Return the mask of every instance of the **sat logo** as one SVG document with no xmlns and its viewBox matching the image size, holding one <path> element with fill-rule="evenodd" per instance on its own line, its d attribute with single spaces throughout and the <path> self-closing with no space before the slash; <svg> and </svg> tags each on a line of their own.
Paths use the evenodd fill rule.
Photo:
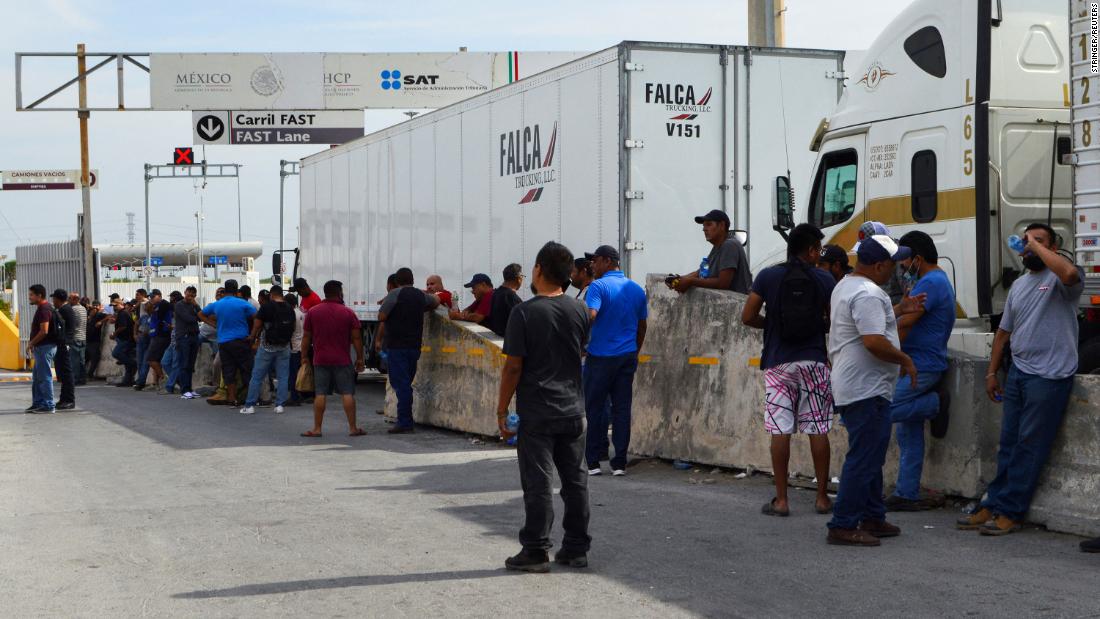
<svg viewBox="0 0 1100 619">
<path fill-rule="evenodd" d="M 409 75 L 403 74 L 399 69 L 381 70 L 381 81 L 380 85 L 383 90 L 399 90 L 404 86 L 422 86 L 435 85 L 440 75 Z"/>
</svg>

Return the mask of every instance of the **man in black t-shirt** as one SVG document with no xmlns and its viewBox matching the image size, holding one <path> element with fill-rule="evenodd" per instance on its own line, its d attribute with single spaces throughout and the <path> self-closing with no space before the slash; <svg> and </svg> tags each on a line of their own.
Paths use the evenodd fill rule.
<svg viewBox="0 0 1100 619">
<path fill-rule="evenodd" d="M 92 305 L 88 315 L 86 331 L 85 373 L 88 380 L 96 380 L 100 378 L 96 374 L 99 365 L 103 335 L 103 327 L 109 323 L 109 316 L 102 311 L 102 307 L 99 301 L 95 301 Z"/>
<path fill-rule="evenodd" d="M 515 307 L 507 323 L 504 348 L 507 359 L 503 368 L 497 414 L 501 435 L 508 439 L 512 435 L 507 426 L 508 407 L 515 394 L 519 419 L 517 450 L 526 519 L 518 537 L 524 550 L 504 562 L 508 569 L 542 573 L 549 571 L 550 534 L 553 521 L 552 467 L 556 469 L 561 482 L 560 495 L 564 504 L 562 549 L 555 555 L 555 562 L 572 567 L 586 567 L 591 538 L 588 534 L 589 509 L 586 477 L 581 469 L 584 450 L 585 416 L 581 378 L 581 360 L 589 331 L 588 310 L 583 303 L 564 294 L 563 289 L 574 266 L 572 253 L 562 245 L 550 241 L 539 251 L 533 271 L 533 284 L 537 296 Z"/>
<path fill-rule="evenodd" d="M 56 410 L 70 410 L 75 408 L 75 378 L 69 348 L 74 342 L 77 319 L 73 307 L 68 304 L 68 292 L 63 289 L 56 289 L 51 295 L 51 300 L 56 312 L 59 313 L 64 324 L 64 337 L 58 341 L 56 354 L 54 359 L 56 372 L 58 380 L 61 384 L 60 396 L 56 406 Z"/>
<path fill-rule="evenodd" d="M 122 380 L 114 385 L 118 387 L 133 387 L 137 366 L 137 359 L 136 354 L 134 306 L 131 302 L 124 302 L 116 298 L 113 317 L 114 330 L 108 337 L 116 342 L 111 353 L 117 363 L 124 366 L 124 374 Z"/>
<path fill-rule="evenodd" d="M 240 414 L 254 414 L 263 382 L 274 369 L 277 384 L 274 413 L 282 414 L 289 394 L 289 369 L 292 340 L 297 319 L 293 309 L 285 302 L 281 286 L 273 285 L 269 291 L 268 299 L 254 315 L 252 328 L 248 340 L 255 354 L 249 386 L 244 407 L 240 410 Z"/>
<path fill-rule="evenodd" d="M 493 292 L 490 315 L 484 325 L 488 327 L 499 336 L 504 337 L 507 325 L 512 309 L 520 304 L 521 300 L 517 293 L 521 287 L 525 277 L 522 272 L 522 267 L 518 264 L 513 263 L 508 265 L 503 271 L 504 283 Z"/>
<path fill-rule="evenodd" d="M 388 380 L 397 397 L 397 423 L 387 432 L 391 434 L 409 433 L 414 431 L 414 423 L 412 415 L 412 383 L 415 378 L 422 345 L 424 314 L 437 308 L 440 302 L 438 297 L 415 288 L 413 272 L 407 268 L 400 268 L 394 275 L 396 287 L 383 300 L 379 315 L 380 327 L 374 343 L 377 352 L 386 351 L 388 367 Z"/>
</svg>

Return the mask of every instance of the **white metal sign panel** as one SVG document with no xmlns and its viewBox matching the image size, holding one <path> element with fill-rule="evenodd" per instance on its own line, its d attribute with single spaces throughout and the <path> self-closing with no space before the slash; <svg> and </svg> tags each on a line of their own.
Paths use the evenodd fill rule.
<svg viewBox="0 0 1100 619">
<path fill-rule="evenodd" d="M 364 136 L 364 114 L 358 110 L 297 110 L 291 111 L 254 110 L 250 111 L 192 111 L 193 144 L 339 144 Z"/>
<path fill-rule="evenodd" d="M 66 189 L 77 189 L 81 187 L 81 170 L 9 170 L 0 173 L 0 189 L 7 190 L 43 190 Z M 98 170 L 89 170 L 89 188 L 98 189 Z"/>
<path fill-rule="evenodd" d="M 150 54 L 151 108 L 158 110 L 209 110 L 244 109 L 277 110 L 315 109 L 342 110 L 373 108 L 437 108 L 457 102 L 495 87 L 572 60 L 584 54 L 576 52 L 480 52 L 446 53 L 349 54 L 345 53 Z"/>
<path fill-rule="evenodd" d="M 1100 59 L 1096 50 L 1100 47 L 1100 30 L 1093 22 L 1100 14 L 1094 7 L 1096 3 L 1073 0 L 1070 6 L 1070 51 L 1072 56 L 1069 94 L 1071 101 L 1073 167 L 1073 190 L 1074 242 L 1076 262 L 1090 272 L 1100 264 L 1100 152 L 1097 148 L 1100 144 L 1100 97 L 1096 88 L 1100 85 Z M 1094 279 L 1088 277 L 1086 284 L 1092 294 Z"/>
</svg>

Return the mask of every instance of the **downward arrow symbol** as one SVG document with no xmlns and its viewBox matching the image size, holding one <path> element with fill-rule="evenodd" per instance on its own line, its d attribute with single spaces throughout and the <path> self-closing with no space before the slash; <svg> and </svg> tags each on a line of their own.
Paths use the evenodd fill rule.
<svg viewBox="0 0 1100 619">
<path fill-rule="evenodd" d="M 210 141 L 217 140 L 222 134 L 224 130 L 224 123 L 215 116 L 209 115 L 202 118 L 197 126 L 198 134 L 205 140 Z"/>
</svg>

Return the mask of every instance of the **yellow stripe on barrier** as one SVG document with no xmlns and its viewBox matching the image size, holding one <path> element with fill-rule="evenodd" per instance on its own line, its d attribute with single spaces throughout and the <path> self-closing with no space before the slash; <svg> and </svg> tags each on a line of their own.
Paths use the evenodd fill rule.
<svg viewBox="0 0 1100 619">
<path fill-rule="evenodd" d="M 472 348 L 466 350 L 467 354 L 473 356 L 480 356 L 484 354 L 484 349 L 480 348 Z"/>
<path fill-rule="evenodd" d="M 423 353 L 431 352 L 432 348 L 429 346 L 422 346 L 421 351 Z"/>
<path fill-rule="evenodd" d="M 692 365 L 719 365 L 719 358 L 715 357 L 700 357 L 696 356 L 694 357 L 689 357 L 688 363 Z"/>
<path fill-rule="evenodd" d="M 647 363 L 651 361 L 652 357 L 651 355 L 638 355 L 638 362 L 641 363 Z"/>
<path fill-rule="evenodd" d="M 441 348 L 441 352 L 446 353 L 454 353 L 458 350 L 454 347 L 448 347 L 446 346 Z"/>
<path fill-rule="evenodd" d="M 748 360 L 748 365 L 751 367 L 760 367 L 761 361 L 762 360 L 758 357 L 753 357 Z"/>
</svg>

